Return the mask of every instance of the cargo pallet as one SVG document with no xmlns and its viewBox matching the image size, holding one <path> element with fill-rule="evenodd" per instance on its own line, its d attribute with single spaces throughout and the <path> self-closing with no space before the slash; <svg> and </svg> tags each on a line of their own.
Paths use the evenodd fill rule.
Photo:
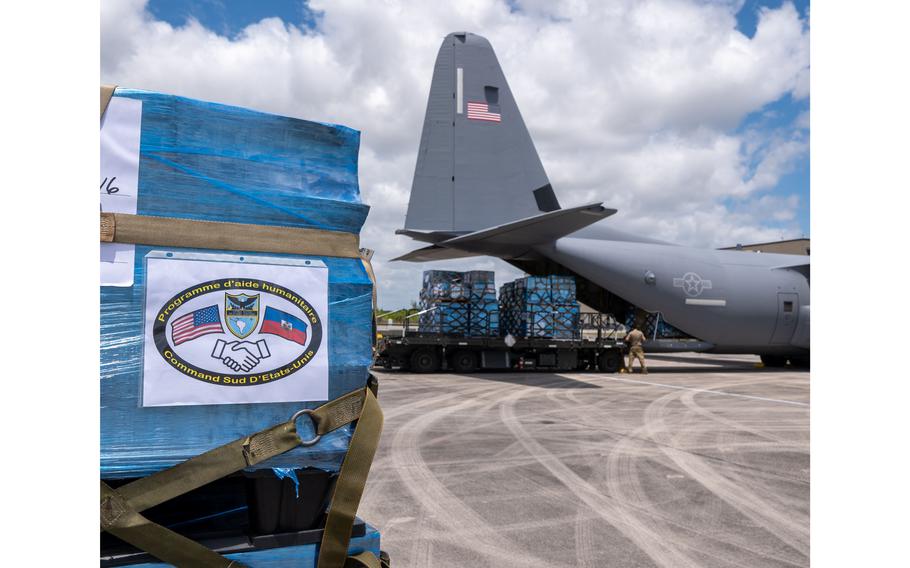
<svg viewBox="0 0 910 568">
<path fill-rule="evenodd" d="M 460 373 L 467 373 L 483 370 L 533 370 L 576 371 L 595 370 L 608 373 L 618 372 L 623 366 L 623 341 L 599 334 L 595 339 L 516 338 L 508 343 L 504 337 L 463 337 L 405 332 L 401 337 L 383 337 L 378 342 L 374 365 L 380 368 L 405 370 L 418 373 L 431 373 L 444 370 Z"/>
</svg>

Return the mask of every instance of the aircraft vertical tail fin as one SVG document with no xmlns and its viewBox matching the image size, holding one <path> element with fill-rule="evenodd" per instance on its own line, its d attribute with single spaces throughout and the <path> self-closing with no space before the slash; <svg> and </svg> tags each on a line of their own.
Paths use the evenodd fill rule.
<svg viewBox="0 0 910 568">
<path fill-rule="evenodd" d="M 422 133 L 404 230 L 466 233 L 556 210 L 560 207 L 491 45 L 484 37 L 465 32 L 451 33 L 443 41 L 436 60 Z"/>
</svg>

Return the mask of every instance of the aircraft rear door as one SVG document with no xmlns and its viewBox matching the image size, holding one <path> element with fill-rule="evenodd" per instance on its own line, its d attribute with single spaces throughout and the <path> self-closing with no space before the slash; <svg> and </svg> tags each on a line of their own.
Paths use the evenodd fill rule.
<svg viewBox="0 0 910 568">
<path fill-rule="evenodd" d="M 799 310 L 799 295 L 796 293 L 778 293 L 778 313 L 775 328 L 771 340 L 771 344 L 789 344 L 792 338 L 797 326 Z"/>
</svg>

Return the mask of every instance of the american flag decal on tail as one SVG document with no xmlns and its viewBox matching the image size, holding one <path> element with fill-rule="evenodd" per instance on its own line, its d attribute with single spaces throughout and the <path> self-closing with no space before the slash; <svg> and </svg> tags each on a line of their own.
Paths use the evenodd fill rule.
<svg viewBox="0 0 910 568">
<path fill-rule="evenodd" d="M 487 103 L 475 102 L 467 102 L 467 119 L 495 122 L 501 122 L 501 115 L 498 111 L 498 108 L 492 110 Z"/>
</svg>

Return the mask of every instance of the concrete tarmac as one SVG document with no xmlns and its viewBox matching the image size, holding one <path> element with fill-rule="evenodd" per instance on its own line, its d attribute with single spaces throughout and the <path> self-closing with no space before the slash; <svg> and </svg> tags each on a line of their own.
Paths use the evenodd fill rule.
<svg viewBox="0 0 910 568">
<path fill-rule="evenodd" d="M 809 373 L 801 370 L 757 369 L 758 357 L 688 354 L 648 355 L 649 374 L 547 373 L 420 374 L 377 372 L 386 425 L 358 515 L 381 528 L 383 549 L 389 552 L 394 567 L 634 567 L 809 566 Z"/>
</svg>

